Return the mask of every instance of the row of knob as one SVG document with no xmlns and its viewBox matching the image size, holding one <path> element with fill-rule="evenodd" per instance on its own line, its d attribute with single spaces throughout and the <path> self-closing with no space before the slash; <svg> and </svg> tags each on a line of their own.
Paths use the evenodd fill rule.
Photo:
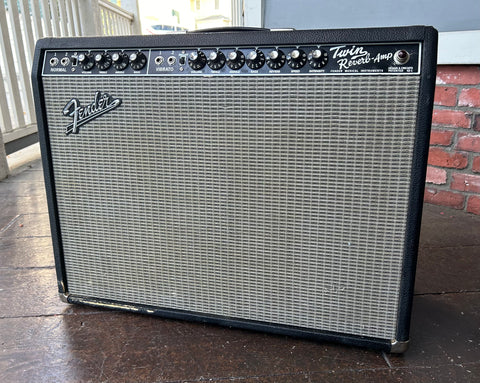
<svg viewBox="0 0 480 383">
<path fill-rule="evenodd" d="M 118 52 L 111 54 L 107 52 L 94 54 L 90 53 L 83 53 L 78 55 L 75 59 L 78 60 L 78 63 L 84 71 L 88 71 L 92 70 L 94 66 L 97 66 L 99 70 L 103 71 L 107 70 L 112 66 L 118 71 L 122 71 L 129 66 L 134 70 L 140 70 L 147 64 L 147 58 L 143 52 L 137 51 L 129 55 L 123 52 Z M 58 60 L 54 56 L 49 63 L 53 66 L 57 65 Z M 61 61 L 61 64 L 65 66 L 69 64 L 68 58 L 64 57 Z"/>
<path fill-rule="evenodd" d="M 238 50 L 231 51 L 226 55 L 220 50 L 210 52 L 208 57 L 200 50 L 190 53 L 188 57 L 188 64 L 194 70 L 201 70 L 207 65 L 213 70 L 219 70 L 226 65 L 233 70 L 239 70 L 246 64 L 251 70 L 257 70 L 261 68 L 266 64 L 270 68 L 276 70 L 281 68 L 286 64 L 293 69 L 300 69 L 308 62 L 311 67 L 315 69 L 324 67 L 328 61 L 328 55 L 325 50 L 318 48 L 307 53 L 301 49 L 294 49 L 286 54 L 281 49 L 272 49 L 266 56 L 261 50 L 257 49 L 251 50 L 245 55 L 242 51 Z"/>
<path fill-rule="evenodd" d="M 265 54 L 262 50 L 258 49 L 251 50 L 245 55 L 242 51 L 237 49 L 229 52 L 225 55 L 221 50 L 211 51 L 207 56 L 203 51 L 199 50 L 192 52 L 188 55 L 188 65 L 194 70 L 202 70 L 206 65 L 213 70 L 220 70 L 226 65 L 233 70 L 239 70 L 246 64 L 250 69 L 255 70 L 262 68 L 265 64 L 270 68 L 276 70 L 281 68 L 286 64 L 293 69 L 299 69 L 309 63 L 310 67 L 317 69 L 324 67 L 328 61 L 328 55 L 325 50 L 318 48 L 307 53 L 301 49 L 297 48 L 292 50 L 286 54 L 281 49 L 274 49 Z M 118 71 L 123 71 L 129 66 L 136 71 L 140 70 L 147 64 L 147 57 L 143 52 L 139 51 L 129 54 L 120 51 L 112 54 L 105 52 L 93 54 L 88 52 L 79 54 L 77 57 L 78 63 L 84 71 L 90 71 L 96 65 L 101 72 L 107 70 L 112 66 Z M 155 63 L 158 65 L 162 63 L 161 56 L 155 58 Z M 175 63 L 175 59 L 172 55 L 167 62 L 171 65 Z M 180 64 L 185 64 L 185 58 L 181 56 Z M 52 61 L 50 65 L 55 66 L 57 62 Z"/>
</svg>

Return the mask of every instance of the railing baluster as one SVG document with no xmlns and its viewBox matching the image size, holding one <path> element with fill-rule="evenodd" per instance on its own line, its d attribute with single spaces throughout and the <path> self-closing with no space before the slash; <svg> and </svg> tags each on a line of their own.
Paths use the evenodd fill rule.
<svg viewBox="0 0 480 383">
<path fill-rule="evenodd" d="M 19 68 L 20 79 L 20 83 L 23 87 L 24 98 L 26 102 L 26 114 L 30 121 L 34 120 L 34 108 L 32 92 L 29 69 L 27 66 L 28 61 L 26 57 L 24 45 L 21 31 L 19 15 L 16 0 L 6 0 L 9 7 L 9 13 L 13 40 L 16 46 L 15 47 L 16 56 L 18 61 L 17 64 Z"/>
<path fill-rule="evenodd" d="M 67 19 L 68 29 L 68 36 L 75 36 L 74 24 L 73 20 L 72 1 L 68 0 L 66 2 Z"/>
<path fill-rule="evenodd" d="M 126 35 L 125 28 L 125 20 L 123 18 L 119 17 L 118 18 L 118 23 L 121 36 L 122 35 Z"/>
<path fill-rule="evenodd" d="M 104 32 L 105 35 L 111 35 L 111 33 L 110 26 L 111 28 L 110 21 L 110 14 L 108 11 L 104 10 L 104 23 L 105 27 Z"/>
<path fill-rule="evenodd" d="M 130 25 L 130 21 L 122 18 L 120 18 L 120 23 L 122 31 L 122 35 L 126 35 L 129 34 L 128 31 L 128 26 Z"/>
<path fill-rule="evenodd" d="M 25 39 L 25 43 L 27 50 L 27 58 L 28 62 L 32 62 L 33 58 L 34 47 L 35 41 L 33 36 L 32 21 L 30 14 L 29 0 L 22 0 L 20 3 L 22 17 L 23 27 L 23 34 Z"/>
<path fill-rule="evenodd" d="M 7 84 L 7 88 L 10 92 L 9 96 L 11 102 L 14 119 L 13 124 L 17 127 L 21 127 L 25 126 L 25 120 L 22 107 L 20 90 L 18 85 L 13 56 L 13 53 L 11 45 L 5 6 L 3 1 L 0 1 L 0 36 L 3 42 L 0 47 L 4 61 L 5 75 Z M 4 126 L 6 132 L 13 130 L 13 126 Z"/>
<path fill-rule="evenodd" d="M 116 20 L 116 15 L 113 13 L 109 12 L 109 15 L 111 27 L 111 34 L 113 37 L 116 33 L 116 28 L 115 24 Z"/>
<path fill-rule="evenodd" d="M 119 34 L 120 36 L 119 29 L 119 19 L 118 15 L 114 14 L 112 14 L 112 19 L 113 19 L 112 23 L 113 29 L 113 34 L 118 36 Z"/>
<path fill-rule="evenodd" d="M 76 36 L 83 36 L 83 32 L 82 27 L 80 20 L 79 5 L 78 0 L 72 0 L 71 3 L 72 4 L 73 18 L 75 33 Z"/>
<path fill-rule="evenodd" d="M 105 18 L 105 13 L 103 9 L 101 8 L 99 8 L 100 22 L 101 22 L 102 34 L 105 35 L 106 33 L 106 27 L 107 29 Z"/>
<path fill-rule="evenodd" d="M 51 9 L 51 13 L 53 28 L 53 32 L 55 37 L 57 37 L 61 36 L 61 30 L 60 26 L 59 17 L 58 0 L 50 0 Z"/>
<path fill-rule="evenodd" d="M 60 17 L 60 23 L 62 34 L 62 36 L 68 36 L 68 29 L 67 20 L 66 7 L 65 0 L 58 0 L 59 13 Z"/>
<path fill-rule="evenodd" d="M 40 6 L 39 2 L 35 0 L 31 0 L 32 10 L 32 16 L 34 27 L 34 31 L 35 39 L 37 40 L 43 37 L 44 35 L 43 31 L 41 15 Z"/>
<path fill-rule="evenodd" d="M 119 31 L 121 35 L 126 35 L 125 26 L 126 23 L 124 22 L 127 21 L 123 18 L 119 17 L 118 20 Z"/>
<path fill-rule="evenodd" d="M 9 173 L 9 169 L 5 151 L 4 143 L 1 131 L 0 132 L 0 180 L 1 180 L 7 177 Z"/>
<path fill-rule="evenodd" d="M 109 21 L 109 35 L 114 36 L 114 14 L 111 12 L 107 12 L 107 16 Z"/>
<path fill-rule="evenodd" d="M 49 2 L 48 0 L 41 0 L 42 9 L 43 13 L 43 19 L 45 27 L 45 31 L 44 36 L 52 37 L 53 35 L 51 13 Z"/>
<path fill-rule="evenodd" d="M 7 98 L 4 96 L 0 98 L 0 113 L 2 126 L 1 124 L 0 129 L 0 136 L 2 130 L 6 132 L 12 129 L 12 122 L 8 105 Z M 0 95 L 6 95 L 6 91 L 1 68 L 0 64 Z M 0 160 L 1 162 L 1 157 Z"/>
<path fill-rule="evenodd" d="M 103 9 L 101 8 L 99 8 L 99 17 L 101 24 L 102 29 L 102 33 L 105 34 L 105 27 L 103 13 Z"/>
<path fill-rule="evenodd" d="M 119 35 L 124 35 L 124 19 L 117 15 L 116 19 L 117 33 Z"/>
<path fill-rule="evenodd" d="M 125 35 L 125 20 L 123 18 L 119 17 L 116 19 L 118 20 L 117 23 L 120 36 L 121 35 Z"/>
</svg>

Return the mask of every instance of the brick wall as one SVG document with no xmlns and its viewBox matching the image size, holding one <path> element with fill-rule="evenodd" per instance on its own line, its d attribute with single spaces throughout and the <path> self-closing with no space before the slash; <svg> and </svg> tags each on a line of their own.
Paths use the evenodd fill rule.
<svg viewBox="0 0 480 383">
<path fill-rule="evenodd" d="M 427 172 L 427 181 L 425 195 L 425 202 L 461 209 L 480 216 L 480 66 L 458 65 L 439 65 L 437 71 L 437 80 Z"/>
</svg>

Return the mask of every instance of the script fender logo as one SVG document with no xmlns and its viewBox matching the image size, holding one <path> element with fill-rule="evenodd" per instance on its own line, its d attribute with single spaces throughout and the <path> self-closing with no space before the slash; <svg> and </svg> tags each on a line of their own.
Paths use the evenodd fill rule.
<svg viewBox="0 0 480 383">
<path fill-rule="evenodd" d="M 114 98 L 105 92 L 96 91 L 93 102 L 85 106 L 81 106 L 80 101 L 76 98 L 72 98 L 65 106 L 62 112 L 64 116 L 73 118 L 73 122 L 67 125 L 65 132 L 66 135 L 79 133 L 79 128 L 94 119 L 112 110 L 121 105 L 122 100 L 118 98 Z"/>
</svg>

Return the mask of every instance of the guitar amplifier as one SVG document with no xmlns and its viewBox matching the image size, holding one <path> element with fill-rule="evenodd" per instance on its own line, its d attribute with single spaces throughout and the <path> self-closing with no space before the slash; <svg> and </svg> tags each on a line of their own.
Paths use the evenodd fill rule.
<svg viewBox="0 0 480 383">
<path fill-rule="evenodd" d="M 409 327 L 434 89 L 437 33 L 432 27 L 289 31 L 249 30 L 210 31 L 158 36 L 105 37 L 44 39 L 37 43 L 32 74 L 59 290 L 65 301 L 283 334 L 403 352 L 409 340 Z"/>
</svg>

